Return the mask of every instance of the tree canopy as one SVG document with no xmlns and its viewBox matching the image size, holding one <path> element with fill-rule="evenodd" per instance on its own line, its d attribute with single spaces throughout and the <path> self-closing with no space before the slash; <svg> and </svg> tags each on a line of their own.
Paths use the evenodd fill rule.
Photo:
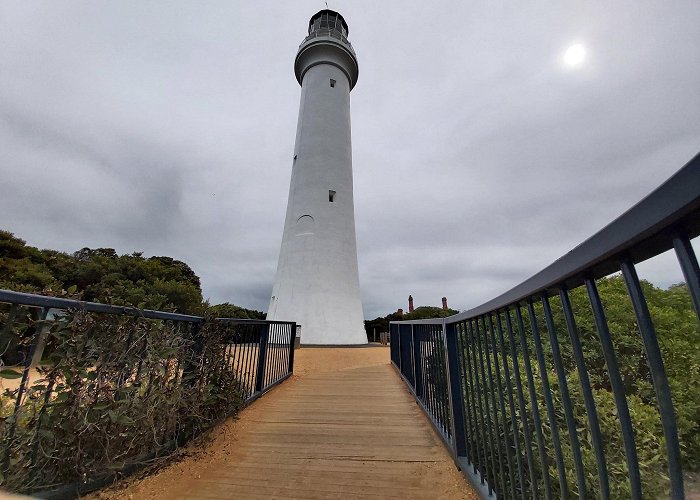
<svg viewBox="0 0 700 500">
<path fill-rule="evenodd" d="M 69 289 L 78 300 L 135 306 L 142 308 L 166 310 L 187 314 L 201 315 L 208 309 L 213 309 L 212 313 L 222 317 L 256 318 L 264 317 L 264 313 L 240 307 L 228 303 L 212 306 L 203 300 L 200 279 L 186 263 L 166 256 L 144 257 L 141 252 L 119 255 L 113 248 L 83 248 L 71 254 L 50 250 L 39 250 L 7 231 L 0 230 L 0 288 L 25 292 L 58 295 Z"/>
<path fill-rule="evenodd" d="M 373 339 L 374 330 L 378 334 L 382 332 L 389 332 L 389 322 L 396 321 L 440 318 L 450 316 L 458 313 L 459 311 L 452 309 L 443 309 L 442 307 L 430 306 L 421 306 L 416 308 L 410 313 L 405 313 L 402 315 L 397 312 L 391 313 L 384 317 L 378 317 L 372 320 L 365 320 L 365 329 L 369 340 Z"/>
</svg>

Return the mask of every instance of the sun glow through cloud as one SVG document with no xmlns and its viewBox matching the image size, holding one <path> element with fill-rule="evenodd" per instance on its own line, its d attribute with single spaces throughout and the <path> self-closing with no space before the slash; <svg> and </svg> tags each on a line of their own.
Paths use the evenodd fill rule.
<svg viewBox="0 0 700 500">
<path fill-rule="evenodd" d="M 572 67 L 580 66 L 584 62 L 586 58 L 586 49 L 584 45 L 580 43 L 576 43 L 569 46 L 565 52 L 563 58 L 565 65 Z"/>
</svg>

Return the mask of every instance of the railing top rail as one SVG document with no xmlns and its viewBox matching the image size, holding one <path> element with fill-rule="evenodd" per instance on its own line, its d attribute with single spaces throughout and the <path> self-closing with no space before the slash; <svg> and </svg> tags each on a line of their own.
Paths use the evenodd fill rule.
<svg viewBox="0 0 700 500">
<path fill-rule="evenodd" d="M 635 262 L 641 262 L 672 248 L 672 237 L 676 231 L 683 230 L 688 238 L 693 238 L 700 234 L 700 189 L 700 152 L 677 172 L 659 187 L 626 212 L 588 239 L 544 269 L 510 290 L 483 304 L 467 311 L 444 319 L 448 323 L 471 318 L 517 303 L 539 293 L 557 293 L 554 288 L 562 284 L 570 288 L 582 285 L 585 277 L 600 278 L 620 270 L 618 259 L 627 255 Z M 443 319 L 421 321 L 429 323 L 441 323 Z"/>
<path fill-rule="evenodd" d="M 204 321 L 204 317 L 145 309 L 127 306 L 121 306 L 76 300 L 0 289 L 0 303 L 17 304 L 32 307 L 59 309 L 74 309 L 88 312 L 128 315 L 150 319 L 178 321 L 193 323 L 200 323 Z M 242 324 L 292 324 L 294 322 L 236 318 L 216 318 L 215 321 Z"/>
<path fill-rule="evenodd" d="M 75 309 L 90 312 L 114 314 L 122 314 L 153 319 L 177 321 L 184 321 L 194 323 L 202 322 L 204 318 L 197 316 L 180 314 L 146 309 L 142 310 L 136 307 L 122 306 L 81 301 L 69 299 L 5 290 L 0 290 L 0 303 L 12 303 L 34 307 L 40 307 L 60 309 Z"/>
<path fill-rule="evenodd" d="M 274 324 L 291 325 L 296 323 L 289 321 L 280 321 L 252 319 L 226 318 L 215 318 L 215 321 L 220 322 L 234 322 L 237 324 Z"/>
<path fill-rule="evenodd" d="M 413 325 L 419 325 L 423 324 L 430 325 L 441 324 L 449 318 L 453 318 L 456 316 L 449 316 L 451 317 L 441 318 L 419 319 L 418 320 L 390 321 L 390 324 Z"/>
<path fill-rule="evenodd" d="M 460 314 L 450 317 L 450 321 L 474 317 L 512 304 L 562 283 L 571 288 L 583 284 L 584 277 L 600 278 L 620 270 L 618 259 L 628 254 L 634 262 L 640 262 L 672 248 L 671 232 L 682 226 L 690 239 L 700 234 L 700 218 L 696 216 L 700 206 L 700 154 L 696 154 L 686 165 L 659 187 L 626 212 L 588 239 L 544 269 L 507 292 L 477 307 Z"/>
</svg>

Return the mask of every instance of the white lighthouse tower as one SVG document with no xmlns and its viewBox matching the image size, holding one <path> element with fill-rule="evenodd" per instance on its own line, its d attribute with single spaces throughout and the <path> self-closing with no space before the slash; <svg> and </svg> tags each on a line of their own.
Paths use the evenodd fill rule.
<svg viewBox="0 0 700 500">
<path fill-rule="evenodd" d="M 301 86 L 301 100 L 297 127 L 287 211 L 277 271 L 267 318 L 294 321 L 302 325 L 301 340 L 303 344 L 367 344 L 360 297 L 354 217 L 350 111 L 350 92 L 358 80 L 358 65 L 356 55 L 348 39 L 348 26 L 341 15 L 331 10 L 322 10 L 311 18 L 307 36 L 299 48 L 294 65 L 296 77 Z"/>
</svg>

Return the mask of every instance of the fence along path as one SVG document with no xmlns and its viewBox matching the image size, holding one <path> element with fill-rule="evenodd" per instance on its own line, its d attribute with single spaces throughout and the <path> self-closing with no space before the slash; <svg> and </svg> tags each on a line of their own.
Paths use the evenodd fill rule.
<svg viewBox="0 0 700 500">
<path fill-rule="evenodd" d="M 478 498 L 457 469 L 441 441 L 389 362 L 388 347 L 369 348 L 304 348 L 296 352 L 294 376 L 243 411 L 238 420 L 231 425 L 234 438 L 225 449 L 202 467 L 186 463 L 180 466 L 181 475 L 167 471 L 125 491 L 134 498 L 167 498 L 177 492 L 178 498 L 448 498 Z"/>
</svg>

